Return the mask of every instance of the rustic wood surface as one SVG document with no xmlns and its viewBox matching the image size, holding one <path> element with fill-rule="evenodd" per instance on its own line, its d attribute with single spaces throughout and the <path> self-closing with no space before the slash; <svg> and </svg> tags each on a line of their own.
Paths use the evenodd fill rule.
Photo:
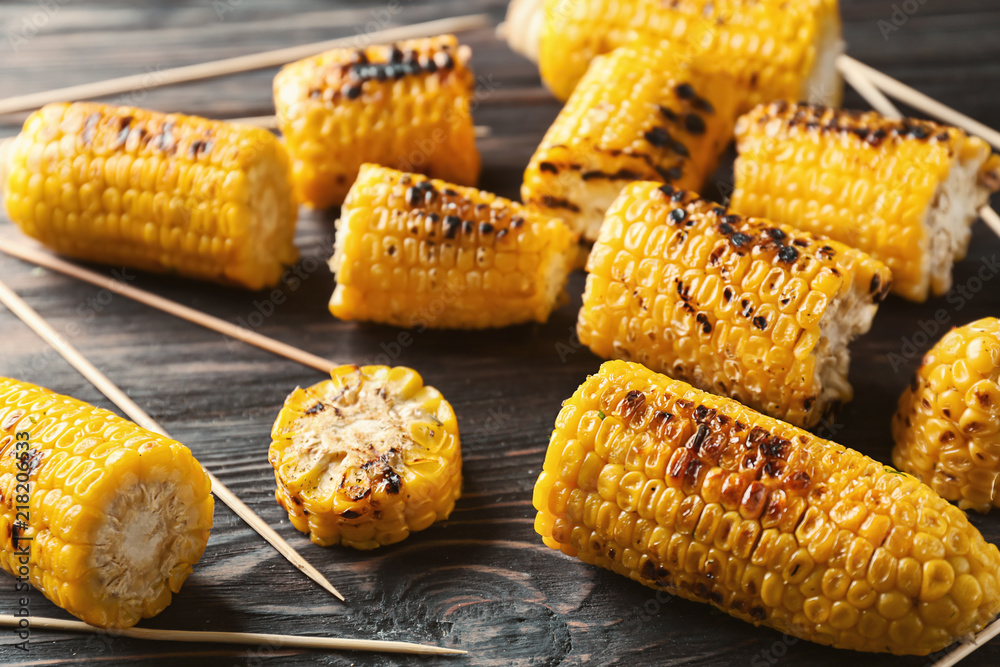
<svg viewBox="0 0 1000 667">
<path fill-rule="evenodd" d="M 35 632 L 28 653 L 13 649 L 14 633 L 0 630 L 0 664 L 50 665 L 95 661 L 107 665 L 373 665 L 396 664 L 517 665 L 600 664 L 745 665 L 928 665 L 930 660 L 847 653 L 803 642 L 741 622 L 705 606 L 665 596 L 545 548 L 532 529 L 531 491 L 559 404 L 600 361 L 577 346 L 572 331 L 584 279 L 572 278 L 573 300 L 546 324 L 479 333 L 425 332 L 403 347 L 393 328 L 335 321 L 324 307 L 334 282 L 325 266 L 336 212 L 304 215 L 299 238 L 306 278 L 275 304 L 269 296 L 137 273 L 132 283 L 338 361 L 403 363 L 417 369 L 453 402 L 463 435 L 465 492 L 450 520 L 374 554 L 314 546 L 291 526 L 273 497 L 273 477 L 266 459 L 270 425 L 290 389 L 322 380 L 318 373 L 96 289 L 0 256 L 0 275 L 296 547 L 347 595 L 343 605 L 299 573 L 220 503 L 207 553 L 172 605 L 145 627 L 334 635 L 425 641 L 470 650 L 468 658 L 422 659 L 209 645 L 151 643 L 122 638 Z M 238 0 L 154 2 L 41 0 L 0 3 L 0 98 L 144 71 L 154 80 L 160 69 L 478 10 L 502 17 L 504 0 L 347 2 Z M 843 0 L 845 31 L 851 54 L 995 127 L 1000 126 L 1000 6 L 988 0 Z M 854 345 L 851 379 L 858 393 L 825 433 L 883 461 L 889 461 L 891 413 L 920 356 L 938 335 L 923 335 L 920 326 L 940 309 L 950 325 L 997 313 L 1000 242 L 979 224 L 968 258 L 957 267 L 956 284 L 965 290 L 920 306 L 891 297 L 879 313 L 873 331 Z M 494 132 L 480 143 L 485 165 L 482 187 L 516 197 L 522 169 L 559 107 L 542 89 L 535 69 L 482 29 L 462 38 L 473 46 L 480 83 L 476 121 Z M 218 117 L 271 114 L 271 69 L 220 80 L 120 96 L 117 101 Z M 7 311 L 0 309 L 0 371 L 111 408 L 108 402 Z M 18 601 L 12 577 L 0 576 L 0 610 L 10 614 Z M 999 640 L 965 661 L 971 667 L 1000 663 Z M 67 616 L 39 593 L 30 594 L 33 615 Z M 1000 514 L 971 519 L 994 542 L 1000 541 Z M 0 137 L 15 134 L 24 115 L 0 117 Z M 0 234 L 16 233 L 0 213 Z M 846 104 L 862 105 L 852 92 Z"/>
</svg>

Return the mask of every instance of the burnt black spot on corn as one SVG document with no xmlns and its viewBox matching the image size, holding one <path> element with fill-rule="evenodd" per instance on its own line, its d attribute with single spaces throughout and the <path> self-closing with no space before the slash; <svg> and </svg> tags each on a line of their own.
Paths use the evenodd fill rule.
<svg viewBox="0 0 1000 667">
<path fill-rule="evenodd" d="M 542 471 L 534 488 L 535 528 L 547 546 L 687 599 L 707 603 L 737 618 L 818 643 L 864 651 L 926 655 L 984 627 L 1000 610 L 1000 551 L 985 540 L 962 513 L 916 479 L 902 475 L 861 454 L 750 410 L 734 400 L 716 397 L 627 361 L 607 362 L 565 402 L 555 424 Z M 695 419 L 699 408 L 728 418 L 712 428 L 698 447 L 685 446 L 706 427 Z M 645 411 L 640 415 L 624 398 L 637 390 L 645 396 Z M 675 417 L 665 422 L 658 416 L 667 410 Z M 743 456 L 749 446 L 761 456 Z"/>
</svg>

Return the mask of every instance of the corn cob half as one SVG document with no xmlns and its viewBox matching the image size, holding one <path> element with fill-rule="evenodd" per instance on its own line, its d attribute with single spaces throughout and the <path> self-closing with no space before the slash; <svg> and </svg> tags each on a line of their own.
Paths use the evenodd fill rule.
<svg viewBox="0 0 1000 667">
<path fill-rule="evenodd" d="M 314 209 L 341 204 L 364 162 L 372 162 L 472 186 L 478 181 L 480 161 L 470 109 L 475 76 L 467 65 L 472 52 L 452 35 L 442 36 L 358 49 L 338 49 L 288 65 L 275 77 L 274 92 L 278 121 L 293 161 L 294 181 L 299 198 Z"/>
<path fill-rule="evenodd" d="M 684 0 L 676 3 L 659 0 L 543 0 L 515 0 L 520 4 L 536 5 L 545 13 L 538 50 L 538 60 L 543 80 L 559 99 L 567 99 L 594 57 L 639 39 L 664 46 L 671 60 L 690 63 L 700 72 L 723 72 L 738 80 L 748 93 L 741 106 L 745 110 L 758 103 L 779 99 L 801 99 L 838 105 L 842 87 L 834 62 L 843 49 L 837 0 Z M 508 15 L 522 17 L 529 12 L 515 6 Z M 530 34 L 534 22 L 521 18 L 526 33 Z M 511 40 L 515 47 L 524 40 L 520 37 Z M 530 56 L 531 46 L 520 50 Z"/>
<path fill-rule="evenodd" d="M 256 289 L 276 284 L 286 267 L 298 259 L 293 240 L 298 208 L 292 196 L 288 157 L 278 140 L 266 130 L 187 116 L 90 103 L 51 104 L 30 116 L 11 148 L 4 191 L 8 215 L 23 231 L 59 253 L 90 261 L 230 283 Z"/>
<path fill-rule="evenodd" d="M 859 453 L 753 411 L 732 400 L 711 395 L 631 362 L 608 361 L 563 404 L 534 493 L 535 527 L 547 546 L 687 599 L 708 603 L 737 618 L 822 644 L 864 651 L 925 655 L 985 626 L 1000 610 L 1000 552 L 971 525 L 965 515 L 921 483 Z"/>
<path fill-rule="evenodd" d="M 516 203 L 484 192 L 374 165 L 364 165 L 344 205 L 337 226 L 336 246 L 330 265 L 338 280 L 329 308 L 337 318 L 374 321 L 410 328 L 489 328 L 533 321 L 545 321 L 554 307 L 566 297 L 564 287 L 577 251 L 574 236 L 561 220 L 547 218 Z"/>
<path fill-rule="evenodd" d="M 896 466 L 922 480 L 946 499 L 958 502 L 960 508 L 986 512 L 993 506 L 1000 506 L 1000 319 L 988 317 L 954 329 L 945 335 L 926 355 L 912 382 L 900 399 L 899 408 L 893 420 L 894 445 L 893 460 Z"/>
<path fill-rule="evenodd" d="M 291 522 L 319 545 L 343 544 L 362 550 L 403 541 L 407 536 L 449 516 L 461 492 L 461 454 L 457 422 L 451 406 L 435 388 L 424 385 L 419 373 L 404 367 L 369 366 L 361 367 L 346 365 L 332 370 L 332 378 L 307 389 L 297 388 L 286 401 L 274 425 L 269 456 L 277 481 L 276 499 L 288 512 Z"/>
<path fill-rule="evenodd" d="M 679 188 L 700 190 L 731 138 L 737 103 L 736 85 L 727 76 L 695 75 L 689 67 L 662 68 L 662 64 L 670 60 L 665 49 L 640 45 L 624 46 L 593 60 L 588 71 L 545 136 L 525 172 L 521 195 L 525 204 L 548 215 L 560 217 L 587 240 L 595 241 L 606 211 L 627 182 L 638 180 L 668 182 Z"/>
<path fill-rule="evenodd" d="M 102 627 L 126 628 L 165 610 L 203 554 L 212 524 L 213 502 L 209 477 L 185 446 L 82 402 L 21 381 L 0 377 L 0 566 L 23 582 L 28 582 L 59 606 L 88 623 Z"/>
<path fill-rule="evenodd" d="M 930 293 L 941 295 L 950 289 L 952 261 L 964 258 L 977 211 L 1000 186 L 1000 156 L 993 155 L 987 143 L 959 129 L 917 119 L 893 120 L 872 112 L 862 113 L 808 105 L 777 102 L 754 109 L 737 123 L 738 156 L 732 207 L 741 213 L 768 218 L 835 239 L 864 251 L 888 265 L 892 272 L 894 292 L 910 300 L 924 301 Z"/>
<path fill-rule="evenodd" d="M 580 341 L 601 357 L 633 360 L 714 393 L 728 395 L 766 413 L 806 427 L 816 424 L 836 403 L 850 400 L 848 342 L 868 330 L 879 304 L 889 289 L 890 273 L 885 266 L 852 248 L 760 219 L 745 218 L 693 194 L 655 183 L 638 182 L 628 185 L 610 209 L 587 263 L 587 282 L 577 326 Z"/>
</svg>

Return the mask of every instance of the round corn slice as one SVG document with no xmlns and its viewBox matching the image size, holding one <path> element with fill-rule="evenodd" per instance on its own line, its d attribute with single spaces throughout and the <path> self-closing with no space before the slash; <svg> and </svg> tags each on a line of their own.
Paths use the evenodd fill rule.
<svg viewBox="0 0 1000 667">
<path fill-rule="evenodd" d="M 454 411 L 438 390 L 424 385 L 419 373 L 404 367 L 344 365 L 333 370 L 330 379 L 305 389 L 298 388 L 289 395 L 274 425 L 268 458 L 275 470 L 277 501 L 288 511 L 291 522 L 299 531 L 308 532 L 313 542 L 323 546 L 342 544 L 364 550 L 401 541 L 411 534 L 449 516 L 461 491 L 461 459 L 459 435 Z"/>
<path fill-rule="evenodd" d="M 945 335 L 926 355 L 911 384 L 903 394 L 893 421 L 894 447 L 893 460 L 897 467 L 921 479 L 946 499 L 957 502 L 960 508 L 986 512 L 993 506 L 1000 506 L 1000 319 L 988 317 L 954 329 Z"/>
<path fill-rule="evenodd" d="M 107 411 L 27 383 L 0 377 L 0 500 L 0 567 L 18 577 L 17 591 L 28 582 L 56 604 L 89 624 L 104 627 L 127 628 L 166 609 L 204 552 L 212 525 L 214 503 L 208 475 L 184 445 L 146 430 Z"/>
</svg>

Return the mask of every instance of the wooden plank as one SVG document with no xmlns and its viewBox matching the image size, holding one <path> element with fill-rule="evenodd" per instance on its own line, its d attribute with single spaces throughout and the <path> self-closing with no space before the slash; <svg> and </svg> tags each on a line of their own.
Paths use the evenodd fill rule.
<svg viewBox="0 0 1000 667">
<path fill-rule="evenodd" d="M 369 553 L 316 547 L 292 527 L 273 497 L 273 475 L 266 460 L 270 426 L 290 389 L 322 380 L 322 374 L 83 285 L 0 256 L 3 278 L 61 331 L 78 326 L 73 342 L 323 572 L 332 573 L 352 604 L 343 607 L 302 577 L 230 512 L 220 507 L 206 555 L 170 608 L 142 625 L 155 628 L 348 635 L 381 639 L 420 639 L 473 652 L 461 665 L 579 664 L 820 665 L 924 666 L 929 661 L 847 653 L 791 639 L 742 623 L 702 605 L 666 598 L 609 572 L 596 569 L 545 548 L 532 530 L 531 491 L 559 404 L 601 361 L 575 346 L 572 331 L 584 281 L 578 273 L 571 280 L 572 300 L 546 324 L 475 333 L 425 332 L 407 346 L 398 345 L 398 329 L 335 321 L 325 309 L 334 282 L 325 266 L 336 212 L 305 214 L 297 239 L 314 270 L 255 330 L 326 357 L 410 364 L 454 403 L 463 437 L 465 491 L 451 519 L 392 547 Z M 67 6 L 17 53 L 11 51 L 4 32 L 39 7 L 34 1 L 0 5 L 0 80 L 9 95 L 351 34 L 346 18 L 388 7 L 386 2 L 226 0 L 235 8 L 219 23 L 211 3 L 98 0 Z M 1000 18 L 995 4 L 984 0 L 926 3 L 884 40 L 877 21 L 892 19 L 889 0 L 844 1 L 845 31 L 852 55 L 994 127 L 1000 127 L 1000 55 L 994 28 Z M 968 257 L 956 269 L 956 283 L 976 293 L 916 306 L 891 297 L 877 316 L 873 330 L 853 346 L 852 380 L 857 394 L 829 429 L 837 440 L 887 462 L 891 447 L 889 418 L 920 357 L 937 336 L 920 333 L 940 308 L 951 325 L 1000 312 L 996 278 L 977 284 L 979 268 L 1000 258 L 1000 242 L 979 224 Z M 560 106 L 541 90 L 536 70 L 483 30 L 468 35 L 478 74 L 498 84 L 477 109 L 476 122 L 494 129 L 481 143 L 484 161 L 483 187 L 516 197 L 524 165 Z M 69 664 L 97 658 L 107 665 L 328 664 L 395 665 L 378 656 L 346 655 L 329 657 L 277 647 L 271 653 L 194 644 L 171 646 L 123 638 L 36 633 L 28 654 L 13 653 L 12 636 L 0 631 L 0 663 Z M 213 82 L 147 92 L 141 104 L 220 117 L 271 114 L 271 70 Z M 108 402 L 7 312 L 0 312 L 0 373 L 31 380 L 109 408 Z M 262 295 L 136 272 L 134 284 L 234 322 L 257 322 L 256 313 L 269 310 Z M 502 15 L 503 0 L 401 2 L 400 16 L 415 21 L 480 11 Z M 973 667 L 1000 664 L 1000 643 L 980 649 L 963 663 Z M 971 520 L 992 542 L 1000 542 L 1000 518 L 972 515 Z M 0 576 L 0 612 L 13 609 L 17 601 L 12 579 Z M 66 616 L 36 592 L 29 594 L 33 615 Z M 0 118 L 0 137 L 15 133 L 18 117 Z M 421 660 L 421 665 L 459 664 L 442 660 Z M 0 233 L 14 233 L 2 215 Z M 716 180 L 732 181 L 724 166 Z M 890 354 L 904 358 L 895 369 Z M 847 104 L 862 105 L 852 92 Z"/>
</svg>

